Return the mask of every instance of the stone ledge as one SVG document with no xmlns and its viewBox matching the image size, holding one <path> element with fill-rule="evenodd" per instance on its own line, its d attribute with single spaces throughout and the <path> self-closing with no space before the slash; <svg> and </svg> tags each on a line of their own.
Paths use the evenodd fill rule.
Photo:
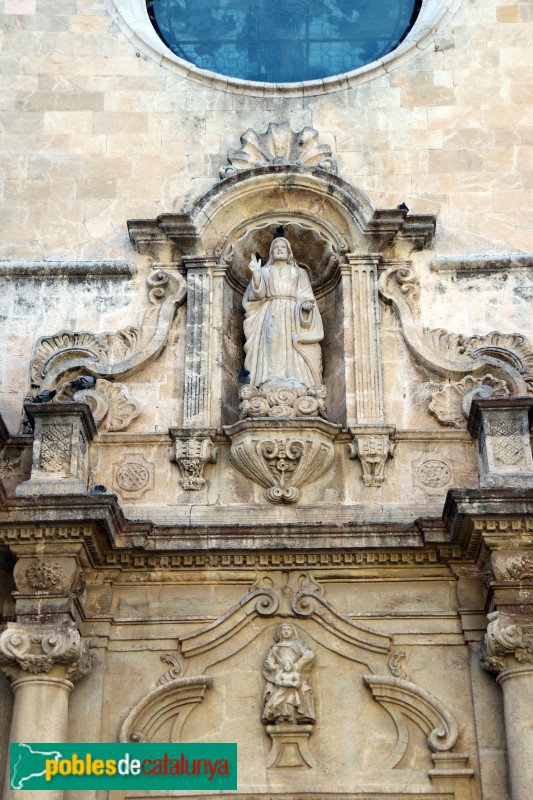
<svg viewBox="0 0 533 800">
<path fill-rule="evenodd" d="M 88 277 L 129 278 L 136 274 L 137 270 L 136 265 L 129 261 L 54 261 L 8 260 L 0 262 L 0 276 L 32 279 L 37 278 L 57 278 L 84 279 Z"/>
</svg>

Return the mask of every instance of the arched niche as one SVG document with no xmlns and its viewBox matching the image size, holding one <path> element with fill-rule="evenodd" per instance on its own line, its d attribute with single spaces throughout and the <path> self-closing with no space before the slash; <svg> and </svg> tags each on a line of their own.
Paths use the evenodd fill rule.
<svg viewBox="0 0 533 800">
<path fill-rule="evenodd" d="M 329 420 L 343 425 L 353 424 L 354 414 L 347 414 L 347 398 L 355 390 L 347 385 L 346 363 L 354 360 L 353 353 L 347 351 L 347 330 L 353 330 L 354 315 L 349 294 L 341 279 L 343 268 L 349 264 L 351 253 L 375 263 L 384 253 L 389 258 L 403 256 L 412 250 L 425 248 L 432 240 L 435 223 L 433 216 L 409 215 L 406 209 L 375 210 L 366 196 L 358 189 L 339 176 L 319 167 L 310 168 L 290 163 L 268 165 L 242 170 L 219 181 L 186 211 L 179 214 L 162 214 L 155 220 L 129 220 L 128 225 L 131 239 L 140 251 L 152 254 L 158 261 L 199 265 L 204 262 L 219 278 L 223 275 L 223 288 L 217 299 L 223 306 L 221 349 L 216 356 L 221 366 L 221 425 L 231 424 L 238 418 L 238 394 L 236 378 L 244 363 L 242 296 L 249 280 L 248 266 L 251 255 L 257 252 L 266 259 L 276 226 L 283 225 L 298 263 L 308 270 L 324 323 L 325 337 L 322 343 L 324 382 L 328 390 Z"/>
</svg>

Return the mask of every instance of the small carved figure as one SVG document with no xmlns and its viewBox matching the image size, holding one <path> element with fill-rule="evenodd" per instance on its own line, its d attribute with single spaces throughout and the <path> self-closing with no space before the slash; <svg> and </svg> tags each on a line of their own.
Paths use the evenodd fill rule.
<svg viewBox="0 0 533 800">
<path fill-rule="evenodd" d="M 294 625 L 287 623 L 282 623 L 274 635 L 275 643 L 270 649 L 263 665 L 263 674 L 267 682 L 264 691 L 262 721 L 276 723 L 285 722 L 301 724 L 314 723 L 315 717 L 313 691 L 308 681 L 308 677 L 315 657 L 313 650 L 298 638 Z"/>
<path fill-rule="evenodd" d="M 276 236 L 271 244 L 268 262 L 264 266 L 257 256 L 252 257 L 250 264 L 252 279 L 246 290 L 243 300 L 245 315 L 244 329 L 245 339 L 245 369 L 250 371 L 250 385 L 258 387 L 267 384 L 274 387 L 309 387 L 322 384 L 322 368 L 320 343 L 324 336 L 321 318 L 315 300 L 307 271 L 296 263 L 288 240 L 281 236 Z"/>
</svg>

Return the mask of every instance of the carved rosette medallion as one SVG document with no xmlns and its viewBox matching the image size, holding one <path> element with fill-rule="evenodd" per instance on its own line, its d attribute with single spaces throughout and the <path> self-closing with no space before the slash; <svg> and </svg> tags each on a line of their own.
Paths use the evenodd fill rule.
<svg viewBox="0 0 533 800">
<path fill-rule="evenodd" d="M 265 488 L 265 498 L 272 503 L 293 503 L 299 500 L 301 487 L 318 479 L 332 466 L 334 455 L 334 440 L 340 432 L 341 427 L 317 418 L 304 419 L 290 418 L 278 420 L 265 418 L 245 420 L 224 428 L 231 441 L 230 461 L 244 475 Z"/>
<path fill-rule="evenodd" d="M 124 498 L 131 499 L 138 499 L 154 487 L 154 464 L 146 459 L 142 453 L 132 453 L 125 455 L 118 461 L 114 464 L 113 473 L 113 484 Z"/>
<path fill-rule="evenodd" d="M 66 582 L 66 577 L 58 563 L 50 563 L 36 559 L 30 563 L 25 572 L 25 577 L 28 584 L 34 589 L 39 592 L 44 591 L 61 590 Z"/>
<path fill-rule="evenodd" d="M 8 677 L 15 678 L 17 668 L 35 675 L 48 672 L 57 664 L 65 667 L 65 677 L 72 681 L 77 680 L 90 671 L 91 663 L 87 645 L 83 642 L 79 633 L 73 625 L 25 625 L 10 623 L 0 636 L 0 665 Z"/>
</svg>

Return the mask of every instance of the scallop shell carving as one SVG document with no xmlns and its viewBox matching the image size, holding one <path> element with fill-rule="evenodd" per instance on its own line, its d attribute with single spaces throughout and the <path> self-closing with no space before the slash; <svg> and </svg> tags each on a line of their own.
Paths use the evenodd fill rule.
<svg viewBox="0 0 533 800">
<path fill-rule="evenodd" d="M 228 160 L 229 164 L 221 168 L 219 177 L 224 178 L 237 173 L 241 170 L 264 166 L 283 164 L 293 164 L 303 166 L 317 166 L 330 172 L 336 173 L 337 167 L 330 146 L 318 143 L 319 132 L 310 127 L 306 127 L 299 131 L 293 131 L 287 122 L 279 123 L 271 122 L 265 133 L 258 133 L 250 127 L 240 138 L 242 147 L 238 150 L 228 149 Z"/>
<path fill-rule="evenodd" d="M 459 382 L 450 382 L 446 384 L 433 394 L 428 410 L 436 417 L 441 424 L 460 428 L 465 427 L 473 397 L 483 398 L 509 396 L 509 390 L 505 381 L 497 379 L 493 375 L 488 374 L 478 379 L 469 374 Z"/>
</svg>

